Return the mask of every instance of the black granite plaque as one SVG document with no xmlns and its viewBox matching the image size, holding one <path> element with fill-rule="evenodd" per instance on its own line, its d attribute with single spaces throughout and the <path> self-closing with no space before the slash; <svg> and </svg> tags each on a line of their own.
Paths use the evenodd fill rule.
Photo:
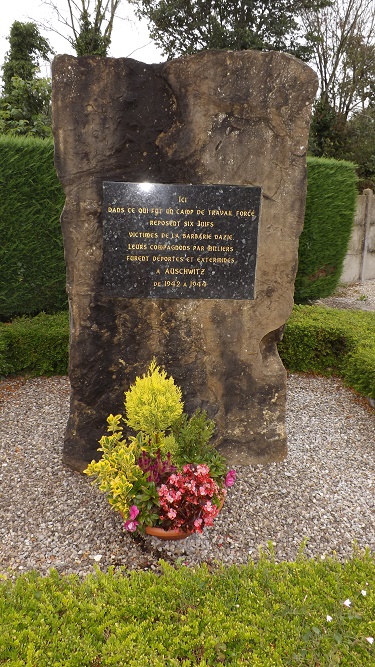
<svg viewBox="0 0 375 667">
<path fill-rule="evenodd" d="M 224 185 L 187 185 L 115 182 L 103 182 L 103 226 L 104 248 L 103 266 L 105 295 L 113 297 L 215 299 L 254 299 L 254 291 L 261 192 L 261 188 L 255 187 Z"/>
</svg>

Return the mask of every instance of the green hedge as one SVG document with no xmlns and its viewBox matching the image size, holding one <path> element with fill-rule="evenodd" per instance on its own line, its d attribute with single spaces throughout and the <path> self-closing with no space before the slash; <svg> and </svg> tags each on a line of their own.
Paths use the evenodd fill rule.
<svg viewBox="0 0 375 667">
<path fill-rule="evenodd" d="M 53 143 L 49 140 L 18 138 L 0 136 L 0 320 L 6 321 L 17 315 L 35 314 L 43 310 L 51 313 L 67 308 L 67 298 L 65 290 L 65 269 L 62 237 L 59 219 L 64 203 L 64 195 L 53 166 Z"/>
<path fill-rule="evenodd" d="M 67 311 L 52 315 L 40 314 L 33 318 L 22 317 L 14 320 L 11 324 L 5 323 L 0 323 L 0 377 L 12 374 L 25 374 L 30 376 L 53 375 L 66 375 L 68 370 L 69 336 L 69 324 Z"/>
<path fill-rule="evenodd" d="M 336 375 L 341 377 L 345 383 L 363 395 L 375 399 L 375 313 L 359 311 L 339 310 L 316 306 L 300 305 L 294 307 L 293 313 L 286 325 L 283 340 L 278 344 L 280 355 L 287 369 L 293 372 L 310 372 L 326 375 Z M 34 318 L 17 318 L 10 324 L 0 323 L 0 375 L 25 374 L 32 376 L 62 374 L 67 374 L 69 334 L 68 313 L 63 312 L 55 315 L 41 314 Z"/>
<path fill-rule="evenodd" d="M 375 399 L 375 312 L 352 311 L 305 305 L 294 306 L 292 315 L 286 325 L 283 339 L 278 346 L 280 355 L 286 368 L 292 372 L 312 372 L 327 376 L 332 375 L 340 376 L 345 383 L 363 395 Z"/>
<path fill-rule="evenodd" d="M 331 558 L 311 561 L 299 556 L 295 562 L 276 563 L 263 555 L 257 564 L 250 562 L 246 566 L 177 568 L 160 563 L 162 574 L 140 571 L 103 573 L 98 570 L 81 581 L 76 576 L 59 576 L 55 570 L 45 577 L 31 573 L 0 583 L 0 664 L 12 667 L 185 667 L 309 667 L 370 667 L 374 665 L 375 650 L 371 642 L 374 632 L 375 595 L 373 587 L 375 562 L 368 551 L 343 563 Z M 350 602 L 349 608 L 343 604 L 348 598 Z"/>
<path fill-rule="evenodd" d="M 349 162 L 320 158 L 308 158 L 307 163 L 308 182 L 304 228 L 300 237 L 298 274 L 296 278 L 294 299 L 296 303 L 304 303 L 331 295 L 339 283 L 345 256 L 347 251 L 355 213 L 357 199 L 355 165 Z"/>
</svg>

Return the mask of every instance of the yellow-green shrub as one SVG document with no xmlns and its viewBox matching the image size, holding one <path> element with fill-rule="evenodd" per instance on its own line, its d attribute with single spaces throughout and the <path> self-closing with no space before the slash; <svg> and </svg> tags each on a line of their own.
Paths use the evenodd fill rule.
<svg viewBox="0 0 375 667">
<path fill-rule="evenodd" d="M 180 388 L 176 386 L 172 377 L 167 378 L 166 372 L 158 367 L 154 360 L 150 366 L 147 373 L 141 378 L 137 377 L 134 384 L 125 394 L 126 424 L 136 431 L 141 431 L 154 438 L 155 434 L 159 434 L 167 430 L 181 417 L 183 410 L 182 394 Z M 159 446 L 157 440 L 155 444 Z"/>
</svg>

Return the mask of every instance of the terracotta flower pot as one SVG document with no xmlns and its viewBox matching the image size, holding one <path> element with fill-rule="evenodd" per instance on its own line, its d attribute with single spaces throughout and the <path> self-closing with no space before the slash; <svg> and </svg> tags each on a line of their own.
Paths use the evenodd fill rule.
<svg viewBox="0 0 375 667">
<path fill-rule="evenodd" d="M 145 531 L 148 535 L 154 536 L 162 540 L 174 540 L 172 541 L 181 540 L 186 538 L 193 533 L 191 532 L 193 531 L 183 532 L 176 530 L 165 530 L 159 527 L 150 526 L 146 526 Z M 124 519 L 123 513 L 120 513 L 122 518 Z"/>
<path fill-rule="evenodd" d="M 159 527 L 151 526 L 147 526 L 145 530 L 147 534 L 158 538 L 162 540 L 170 540 L 175 541 L 185 539 L 193 533 L 190 531 L 186 532 L 182 532 L 177 530 L 165 530 Z"/>
<path fill-rule="evenodd" d="M 162 540 L 173 540 L 173 541 L 185 539 L 189 536 L 193 534 L 194 531 L 190 531 L 184 532 L 176 530 L 165 530 L 159 527 L 151 526 L 146 526 L 145 532 L 150 535 L 158 538 Z M 220 512 L 223 506 L 224 502 L 224 498 L 222 498 L 219 505 L 218 510 Z"/>
</svg>

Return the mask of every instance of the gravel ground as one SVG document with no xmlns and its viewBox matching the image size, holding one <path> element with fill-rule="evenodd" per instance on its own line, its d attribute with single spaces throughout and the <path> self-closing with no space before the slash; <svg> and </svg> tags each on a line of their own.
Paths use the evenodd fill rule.
<svg viewBox="0 0 375 667">
<path fill-rule="evenodd" d="M 259 547 L 273 541 L 277 560 L 293 560 L 303 539 L 308 537 L 307 556 L 321 556 L 335 552 L 341 559 L 350 556 L 355 540 L 361 548 L 368 546 L 375 551 L 374 452 L 375 414 L 365 400 L 357 397 L 337 380 L 291 374 L 288 381 L 287 423 L 289 450 L 288 458 L 282 463 L 237 468 L 238 478 L 213 528 L 180 542 L 164 543 L 148 536 L 135 539 L 122 531 L 122 520 L 110 508 L 102 494 L 90 484 L 90 480 L 65 468 L 60 461 L 63 433 L 68 414 L 69 384 L 67 378 L 40 378 L 27 381 L 8 380 L 0 384 L 3 402 L 0 418 L 0 573 L 7 574 L 35 569 L 45 574 L 52 566 L 62 573 L 86 574 L 97 562 L 103 570 L 109 565 L 123 565 L 130 569 L 158 569 L 158 558 L 172 562 L 177 559 L 189 565 L 205 562 L 243 563 L 258 556 Z"/>
<path fill-rule="evenodd" d="M 148 536 L 135 538 L 123 531 L 121 518 L 114 513 L 101 493 L 91 485 L 90 480 L 65 468 L 60 461 L 64 429 L 68 417 L 69 383 L 68 378 L 8 379 L 0 383 L 0 574 L 9 575 L 35 569 L 45 574 L 52 566 L 62 573 L 87 574 L 98 564 L 102 570 L 111 565 L 133 569 L 158 570 L 158 559 L 194 565 L 203 562 L 245 563 L 250 558 L 258 558 L 259 548 L 273 542 L 276 560 L 294 560 L 302 542 L 307 539 L 306 556 L 317 557 L 335 553 L 341 560 L 351 555 L 354 543 L 360 548 L 368 547 L 375 552 L 375 459 L 375 412 L 366 401 L 344 387 L 339 380 L 292 374 L 288 379 L 287 424 L 289 454 L 282 463 L 237 468 L 238 477 L 213 528 L 180 542 L 162 542 Z M 332 307 L 375 310 L 375 280 L 339 289 L 336 295 L 320 302 Z"/>
<path fill-rule="evenodd" d="M 348 285 L 341 285 L 332 296 L 316 301 L 315 304 L 320 305 L 325 305 L 331 307 L 342 309 L 357 309 L 369 311 L 375 311 L 375 279 Z"/>
</svg>

